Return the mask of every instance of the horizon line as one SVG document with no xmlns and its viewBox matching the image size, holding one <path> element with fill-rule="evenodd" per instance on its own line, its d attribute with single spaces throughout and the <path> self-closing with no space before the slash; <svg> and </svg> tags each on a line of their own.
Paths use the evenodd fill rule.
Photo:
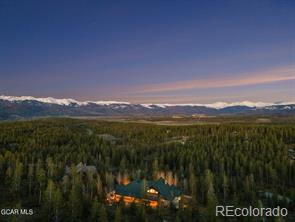
<svg viewBox="0 0 295 222">
<path fill-rule="evenodd" d="M 235 105 L 248 104 L 261 106 L 282 105 L 295 104 L 295 101 L 278 101 L 268 102 L 248 100 L 238 100 L 234 102 L 219 101 L 208 103 L 192 103 L 194 102 L 188 103 L 137 103 L 125 101 L 105 100 L 99 100 L 95 101 L 87 100 L 82 101 L 71 98 L 58 98 L 49 96 L 49 97 L 22 96 L 11 96 L 3 95 L 4 94 L 0 95 L 0 100 L 13 101 L 28 101 L 33 100 L 45 103 L 49 103 L 67 105 L 74 103 L 81 105 L 86 105 L 90 103 L 93 103 L 98 105 L 115 104 L 145 105 L 149 106 L 153 105 L 174 106 L 197 106 L 220 105 Z"/>
</svg>

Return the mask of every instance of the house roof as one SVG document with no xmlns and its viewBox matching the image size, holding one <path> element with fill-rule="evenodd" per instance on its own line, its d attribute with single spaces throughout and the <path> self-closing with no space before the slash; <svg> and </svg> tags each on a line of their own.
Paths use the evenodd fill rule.
<svg viewBox="0 0 295 222">
<path fill-rule="evenodd" d="M 147 192 L 147 189 L 152 188 L 156 189 L 159 192 L 160 196 L 167 200 L 171 201 L 176 197 L 181 195 L 181 192 L 176 186 L 172 185 L 166 184 L 164 179 L 160 177 L 160 179 L 156 181 L 138 180 L 132 182 L 126 185 L 117 185 L 115 189 L 115 192 L 120 195 L 126 196 L 130 196 L 138 198 L 143 198 L 145 193 Z M 149 196 L 146 198 L 155 200 L 158 198 L 155 196 Z M 146 183 L 146 185 L 143 184 Z"/>
<path fill-rule="evenodd" d="M 271 192 L 265 191 L 258 191 L 261 196 L 272 199 L 272 198 L 276 197 L 279 201 L 283 201 L 284 199 L 287 203 L 291 203 L 292 201 L 293 200 L 288 197 L 285 197 L 281 195 L 278 194 L 276 195 Z"/>
<path fill-rule="evenodd" d="M 91 165 L 87 165 L 82 163 L 81 161 L 80 163 L 76 165 L 76 172 L 79 173 L 85 173 L 90 172 L 94 174 L 97 174 L 97 170 L 95 166 Z M 71 175 L 69 174 L 71 174 L 71 170 L 70 167 L 66 166 L 65 170 L 65 174 Z"/>
</svg>

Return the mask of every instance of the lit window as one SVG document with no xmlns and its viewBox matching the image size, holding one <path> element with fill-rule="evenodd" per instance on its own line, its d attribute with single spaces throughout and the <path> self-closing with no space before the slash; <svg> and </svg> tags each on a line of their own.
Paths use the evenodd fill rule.
<svg viewBox="0 0 295 222">
<path fill-rule="evenodd" d="M 152 188 L 151 188 L 146 191 L 149 193 L 154 194 L 158 194 L 158 191 Z"/>
</svg>

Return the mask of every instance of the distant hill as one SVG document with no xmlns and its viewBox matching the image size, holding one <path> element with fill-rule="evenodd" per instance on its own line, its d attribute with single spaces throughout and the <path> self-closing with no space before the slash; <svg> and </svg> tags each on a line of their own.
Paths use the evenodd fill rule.
<svg viewBox="0 0 295 222">
<path fill-rule="evenodd" d="M 29 118 L 47 116 L 161 116 L 184 115 L 230 115 L 243 114 L 247 115 L 254 114 L 268 115 L 273 114 L 295 114 L 295 102 L 264 103 L 260 102 L 256 103 L 247 101 L 242 102 L 230 103 L 219 102 L 210 104 L 134 104 L 126 102 L 108 101 L 90 101 L 82 102 L 72 99 L 56 99 L 51 97 L 47 98 L 22 97 L 0 96 L 0 120 Z"/>
</svg>

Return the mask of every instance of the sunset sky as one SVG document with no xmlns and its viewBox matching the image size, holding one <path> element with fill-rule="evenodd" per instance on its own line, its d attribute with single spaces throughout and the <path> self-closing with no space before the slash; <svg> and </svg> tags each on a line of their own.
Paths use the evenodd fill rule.
<svg viewBox="0 0 295 222">
<path fill-rule="evenodd" d="M 220 101 L 230 102 L 247 100 L 268 102 L 283 101 L 295 101 L 295 1 L 291 0 L 276 1 L 266 0 L 244 0 L 175 1 L 108 1 L 52 0 L 48 1 L 30 0 L 0 0 L 0 95 L 69 98 L 80 100 L 115 100 L 139 103 L 206 103 Z"/>
</svg>

